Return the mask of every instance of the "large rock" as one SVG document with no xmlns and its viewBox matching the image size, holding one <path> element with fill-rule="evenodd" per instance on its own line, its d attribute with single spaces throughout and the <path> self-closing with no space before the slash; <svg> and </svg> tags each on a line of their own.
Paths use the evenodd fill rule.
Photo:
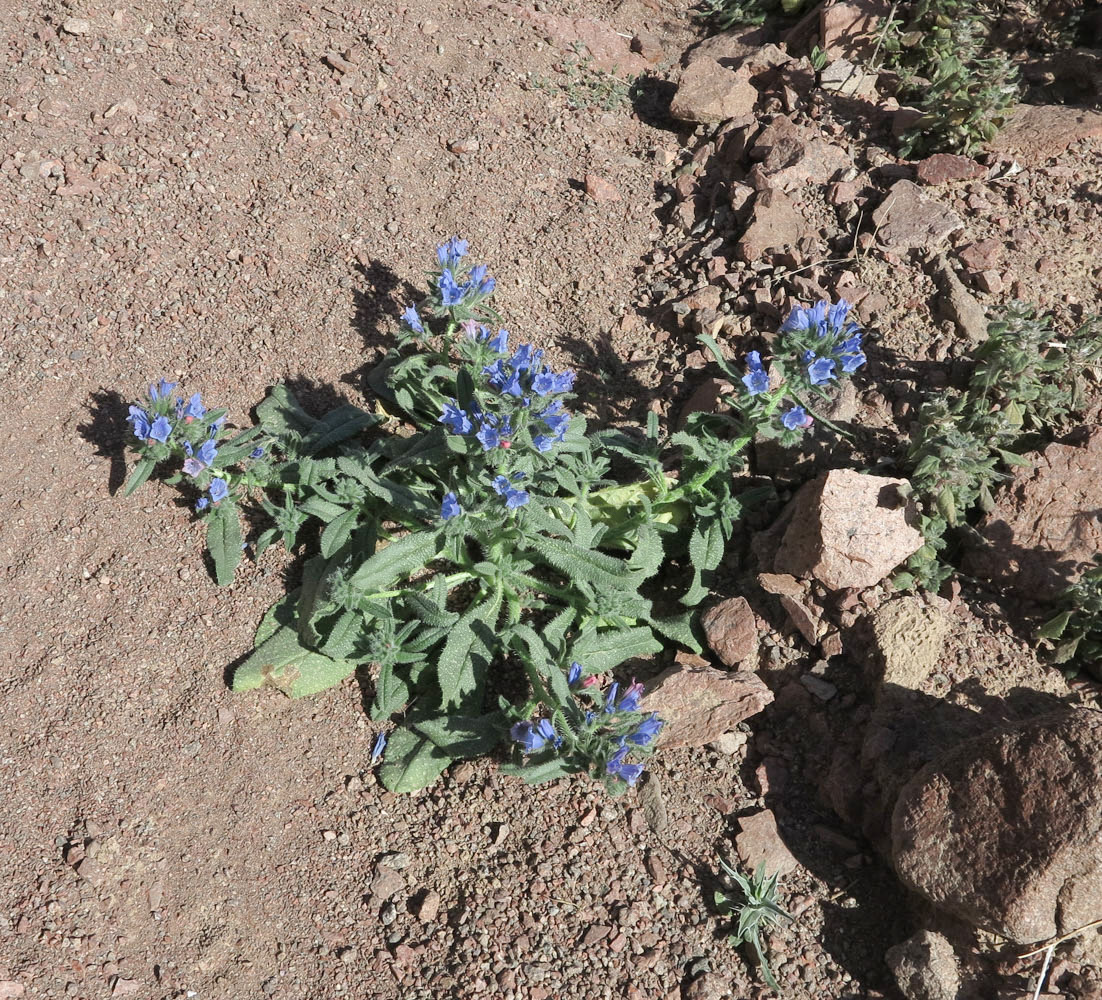
<svg viewBox="0 0 1102 1000">
<path fill-rule="evenodd" d="M 892 818 L 892 862 L 903 882 L 954 916 L 1024 945 L 1069 932 L 1102 917 L 1102 712 L 1092 709 L 1067 709 L 1017 726 L 996 730 L 965 742 L 922 769 L 901 791 Z"/>
<path fill-rule="evenodd" d="M 670 107 L 671 116 L 682 121 L 711 124 L 752 115 L 759 92 L 750 81 L 749 71 L 745 69 L 729 70 L 713 59 L 700 58 L 695 60 L 683 71 Z"/>
<path fill-rule="evenodd" d="M 952 945 L 943 935 L 924 929 L 900 944 L 888 949 L 885 959 L 897 982 L 901 993 L 909 1000 L 956 1000 L 960 987 L 959 963 Z"/>
<path fill-rule="evenodd" d="M 1015 158 L 1024 165 L 1037 165 L 1060 154 L 1073 143 L 1085 138 L 1102 136 L 1102 113 L 1077 107 L 1057 105 L 1017 105 L 1011 112 L 999 134 L 987 146 L 992 152 Z"/>
<path fill-rule="evenodd" d="M 713 60 L 728 68 L 734 68 L 741 64 L 748 56 L 752 56 L 766 43 L 767 31 L 759 26 L 735 31 L 724 31 L 711 36 L 701 41 L 687 50 L 683 60 L 686 66 L 699 60 Z"/>
<path fill-rule="evenodd" d="M 872 55 L 876 47 L 882 19 L 888 15 L 891 9 L 890 0 L 847 0 L 843 2 L 828 3 L 821 8 L 819 26 L 820 46 L 831 58 L 843 58 L 851 60 L 862 60 Z"/>
<path fill-rule="evenodd" d="M 770 189 L 759 192 L 755 198 L 750 220 L 736 247 L 736 254 L 743 260 L 751 263 L 762 259 L 768 251 L 782 251 L 796 246 L 800 239 L 811 231 L 807 221 L 791 200 L 779 190 Z"/>
<path fill-rule="evenodd" d="M 758 161 L 750 172 L 749 181 L 758 190 L 775 188 L 787 193 L 809 183 L 818 185 L 828 183 L 839 173 L 853 167 L 853 161 L 845 150 L 823 138 L 819 131 L 797 124 L 783 116 L 778 116 L 756 137 L 750 150 L 750 158 Z"/>
<path fill-rule="evenodd" d="M 645 712 L 657 712 L 666 723 L 661 738 L 663 748 L 704 746 L 735 727 L 740 722 L 760 712 L 773 701 L 773 694 L 757 675 L 746 671 L 730 672 L 715 669 L 701 658 L 680 653 L 676 665 L 665 671 L 649 684 L 641 706 Z"/>
<path fill-rule="evenodd" d="M 924 194 L 921 188 L 913 182 L 905 179 L 896 181 L 872 216 L 878 241 L 887 250 L 900 253 L 913 249 L 935 250 L 941 247 L 952 233 L 964 227 L 963 220 L 956 212 Z"/>
<path fill-rule="evenodd" d="M 1096 553 L 1102 552 L 1102 520 L 1097 516 L 1102 500 L 1102 427 L 1093 427 L 1081 445 L 1051 444 L 1041 453 L 1034 468 L 1015 469 L 1011 483 L 997 494 L 996 509 L 985 517 L 978 528 L 988 544 L 968 553 L 964 562 L 965 572 L 1014 589 L 1031 597 L 1047 599 L 1057 596 L 1077 579 Z"/>
<path fill-rule="evenodd" d="M 800 577 L 812 576 L 833 591 L 849 587 L 863 588 L 875 585 L 923 545 L 923 537 L 911 524 L 914 516 L 910 504 L 902 502 L 899 488 L 905 484 L 904 480 L 867 475 L 851 470 L 833 470 L 802 488 L 792 502 L 794 509 L 774 560 L 775 572 Z"/>
<path fill-rule="evenodd" d="M 756 655 L 759 644 L 759 636 L 754 614 L 745 598 L 733 597 L 722 601 L 703 612 L 700 620 L 710 647 L 726 667 L 734 667 Z"/>
<path fill-rule="evenodd" d="M 741 832 L 735 836 L 736 850 L 744 866 L 751 872 L 756 872 L 759 865 L 764 863 L 767 876 L 777 873 L 784 877 L 798 867 L 798 862 L 781 838 L 774 813 L 768 809 L 738 819 Z"/>
</svg>

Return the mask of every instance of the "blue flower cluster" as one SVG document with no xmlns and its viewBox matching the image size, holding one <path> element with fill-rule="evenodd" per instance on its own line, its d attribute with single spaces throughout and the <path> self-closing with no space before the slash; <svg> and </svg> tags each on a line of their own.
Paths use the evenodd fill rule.
<svg viewBox="0 0 1102 1000">
<path fill-rule="evenodd" d="M 825 385 L 837 377 L 836 369 L 840 367 L 842 373 L 851 374 L 867 362 L 862 349 L 862 336 L 858 324 L 848 318 L 852 305 L 842 298 L 835 305 L 823 300 L 810 307 L 795 307 L 780 328 L 780 333 L 814 334 L 817 341 L 814 349 L 807 347 L 802 356 L 811 385 Z"/>
</svg>

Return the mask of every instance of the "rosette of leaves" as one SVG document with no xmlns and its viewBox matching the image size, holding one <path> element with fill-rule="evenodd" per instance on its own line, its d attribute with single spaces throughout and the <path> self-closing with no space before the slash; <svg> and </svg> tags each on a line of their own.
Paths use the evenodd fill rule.
<svg viewBox="0 0 1102 1000">
<path fill-rule="evenodd" d="M 714 892 L 714 903 L 722 916 L 735 916 L 737 920 L 734 932 L 729 937 L 734 945 L 747 945 L 759 967 L 762 977 L 770 988 L 779 993 L 779 988 L 768 962 L 768 943 L 763 938 L 771 928 L 786 920 L 793 919 L 777 903 L 779 873 L 766 877 L 764 861 L 760 864 L 751 878 L 747 878 L 720 857 L 720 866 L 728 878 L 734 882 L 737 891 L 721 890 Z"/>
<path fill-rule="evenodd" d="M 1102 681 L 1102 555 L 1096 555 L 1096 567 L 1086 571 L 1076 583 L 1066 590 L 1059 601 L 1063 609 L 1036 631 L 1035 636 L 1047 648 L 1051 650 L 1053 662 L 1064 666 L 1071 675 L 1083 671 Z"/>
</svg>

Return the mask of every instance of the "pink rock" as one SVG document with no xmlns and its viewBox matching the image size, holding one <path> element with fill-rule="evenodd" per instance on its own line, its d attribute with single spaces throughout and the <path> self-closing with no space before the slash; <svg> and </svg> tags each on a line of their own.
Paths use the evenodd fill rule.
<svg viewBox="0 0 1102 1000">
<path fill-rule="evenodd" d="M 804 486 L 791 501 L 793 511 L 774 560 L 774 568 L 780 573 L 800 577 L 814 577 L 832 591 L 852 587 L 864 588 L 874 586 L 923 545 L 922 535 L 908 522 L 914 518 L 909 504 L 901 503 L 899 488 L 905 486 L 905 480 L 866 475 L 852 470 L 833 470 Z"/>
<path fill-rule="evenodd" d="M 1102 113 L 1064 105 L 1018 105 L 1010 113 L 1001 131 L 988 145 L 988 149 L 996 153 L 1014 157 L 1024 165 L 1035 165 L 1057 156 L 1074 143 L 1083 139 L 1102 136 Z"/>
<path fill-rule="evenodd" d="M 776 188 L 787 193 L 808 184 L 826 184 L 838 174 L 853 166 L 852 160 L 844 150 L 823 138 L 819 132 L 794 123 L 784 116 L 779 116 L 757 136 L 750 151 L 751 158 L 760 161 L 753 169 L 750 180 L 757 189 Z"/>
<path fill-rule="evenodd" d="M 779 251 L 794 247 L 802 237 L 810 231 L 808 223 L 790 199 L 779 190 L 772 189 L 759 192 L 755 198 L 749 222 L 736 248 L 736 255 L 744 261 L 753 262 L 762 259 L 768 251 Z"/>
<path fill-rule="evenodd" d="M 811 599 L 808 585 L 797 580 L 792 575 L 763 573 L 758 576 L 758 583 L 768 592 L 778 597 L 789 619 L 809 644 L 813 645 L 817 644 L 825 628 L 821 611 Z"/>
<path fill-rule="evenodd" d="M 661 736 L 662 747 L 704 746 L 735 727 L 741 721 L 760 712 L 773 701 L 773 694 L 755 674 L 743 671 L 732 673 L 719 670 L 707 665 L 686 665 L 683 653 L 679 663 L 664 672 L 650 684 L 642 703 L 643 710 L 657 712 L 667 722 Z M 693 656 L 689 662 L 707 663 Z"/>
<path fill-rule="evenodd" d="M 951 233 L 963 228 L 964 222 L 956 212 L 924 194 L 919 186 L 906 179 L 895 182 L 871 217 L 876 228 L 876 238 L 884 249 L 899 253 L 914 249 L 934 250 L 945 243 Z"/>
<path fill-rule="evenodd" d="M 890 11 L 892 5 L 886 0 L 848 0 L 844 2 L 827 4 L 821 9 L 819 25 L 820 46 L 833 58 L 860 59 L 871 54 L 875 48 L 881 21 Z"/>
<path fill-rule="evenodd" d="M 745 867 L 751 872 L 756 871 L 758 865 L 764 863 L 766 876 L 777 872 L 782 876 L 789 874 L 798 867 L 798 862 L 781 839 L 773 812 L 769 810 L 764 810 L 738 819 L 741 832 L 735 836 L 736 850 Z"/>
<path fill-rule="evenodd" d="M 754 615 L 748 602 L 742 596 L 724 600 L 706 610 L 701 617 L 701 624 L 706 634 L 710 646 L 725 666 L 732 667 L 756 655 L 758 649 L 759 637 Z"/>
<path fill-rule="evenodd" d="M 617 189 L 606 179 L 596 174 L 589 173 L 585 174 L 585 188 L 587 195 L 599 204 L 605 204 L 621 201 L 621 196 Z"/>
<path fill-rule="evenodd" d="M 670 114 L 677 120 L 711 124 L 752 115 L 759 91 L 751 84 L 748 70 L 729 70 L 713 59 L 695 59 L 682 73 L 677 89 L 670 106 Z"/>
<path fill-rule="evenodd" d="M 980 178 L 986 175 L 986 168 L 969 157 L 944 153 L 937 153 L 921 161 L 917 167 L 917 178 L 920 183 L 927 185 L 937 185 L 950 182 Z"/>
</svg>

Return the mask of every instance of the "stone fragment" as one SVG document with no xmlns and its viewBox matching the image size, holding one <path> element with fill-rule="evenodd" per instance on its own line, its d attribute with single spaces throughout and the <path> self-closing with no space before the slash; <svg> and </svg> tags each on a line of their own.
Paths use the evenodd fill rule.
<svg viewBox="0 0 1102 1000">
<path fill-rule="evenodd" d="M 725 380 L 714 378 L 709 378 L 699 385 L 693 392 L 682 407 L 678 417 L 678 430 L 683 429 L 691 415 L 695 413 L 722 413 L 730 411 L 730 407 L 722 402 L 722 397 L 734 393 L 734 388 L 731 383 Z"/>
<path fill-rule="evenodd" d="M 766 875 L 778 873 L 783 877 L 797 868 L 799 864 L 781 838 L 773 812 L 768 809 L 738 819 L 741 832 L 735 836 L 736 850 L 745 867 L 751 872 L 755 872 L 759 864 L 764 862 Z"/>
<path fill-rule="evenodd" d="M 661 39 L 655 34 L 644 29 L 639 29 L 633 37 L 630 44 L 631 51 L 640 55 L 650 64 L 655 64 L 663 61 L 665 54 Z"/>
<path fill-rule="evenodd" d="M 824 5 L 820 10 L 819 25 L 819 45 L 830 57 L 859 61 L 871 55 L 875 48 L 881 21 L 890 11 L 892 5 L 886 0 L 849 0 Z"/>
<path fill-rule="evenodd" d="M 1102 918 L 1102 710 L 1067 708 L 1020 724 L 998 729 L 964 742 L 931 762 L 902 788 L 892 816 L 891 855 L 893 865 L 904 883 L 950 914 L 1023 945 L 1063 934 Z"/>
<path fill-rule="evenodd" d="M 759 192 L 754 201 L 749 222 L 736 247 L 736 255 L 744 261 L 755 262 L 762 259 L 768 251 L 782 251 L 795 246 L 808 231 L 808 224 L 791 200 L 778 190 L 771 189 Z"/>
<path fill-rule="evenodd" d="M 649 685 L 642 703 L 643 711 L 656 712 L 666 721 L 661 738 L 664 748 L 703 746 L 735 728 L 738 723 L 760 712 L 773 701 L 773 694 L 755 674 L 744 671 L 731 673 L 713 668 L 698 658 L 690 659 L 682 655 L 679 663 L 665 671 Z M 705 665 L 692 665 L 693 659 Z"/>
<path fill-rule="evenodd" d="M 967 552 L 963 565 L 967 573 L 1014 589 L 1033 598 L 1052 599 L 1077 580 L 1096 553 L 1102 552 L 1102 522 L 1097 515 L 1102 503 L 1102 427 L 1094 427 L 1080 444 L 1051 444 L 1040 453 L 1033 468 L 1014 468 L 1011 481 L 997 493 L 995 510 L 985 516 L 977 528 L 987 544 Z"/>
<path fill-rule="evenodd" d="M 683 1000 L 723 1000 L 731 996 L 731 982 L 712 972 L 706 972 L 692 980 L 680 995 Z"/>
<path fill-rule="evenodd" d="M 927 930 L 922 930 L 903 942 L 887 950 L 885 960 L 906 1000 L 956 1000 L 960 985 L 959 963 L 953 947 L 943 935 Z"/>
<path fill-rule="evenodd" d="M 748 742 L 747 734 L 736 731 L 723 734 L 716 738 L 709 746 L 721 754 L 733 756 L 741 753 Z"/>
<path fill-rule="evenodd" d="M 91 29 L 91 23 L 86 19 L 78 17 L 68 17 L 62 24 L 62 29 L 65 33 L 77 36 L 88 34 Z"/>
<path fill-rule="evenodd" d="M 872 653 L 874 668 L 883 687 L 920 691 L 925 681 L 941 662 L 945 644 L 950 630 L 950 620 L 943 611 L 917 597 L 908 595 L 894 599 L 880 606 L 871 616 L 871 627 L 874 643 Z"/>
<path fill-rule="evenodd" d="M 964 223 L 957 213 L 925 195 L 917 184 L 906 179 L 896 181 L 872 216 L 877 239 L 884 249 L 899 253 L 914 249 L 935 250 L 945 243 L 950 234 L 962 228 Z"/>
<path fill-rule="evenodd" d="M 724 600 L 708 609 L 701 615 L 701 623 L 711 648 L 725 666 L 733 667 L 757 654 L 759 637 L 754 615 L 748 602 L 742 596 Z"/>
<path fill-rule="evenodd" d="M 0 998 L 8 999 L 6 998 L 18 998 L 23 996 L 25 992 L 25 987 L 22 983 L 12 980 L 0 980 Z"/>
<path fill-rule="evenodd" d="M 940 255 L 937 260 L 937 278 L 942 292 L 937 304 L 941 315 L 952 321 L 961 335 L 973 346 L 977 346 L 987 339 L 987 318 L 984 308 L 962 283 L 944 255 Z"/>
<path fill-rule="evenodd" d="M 824 90 L 847 96 L 861 95 L 868 96 L 875 92 L 875 75 L 866 72 L 859 66 L 852 63 L 848 60 L 839 58 L 833 61 L 823 69 L 819 76 L 819 83 Z"/>
<path fill-rule="evenodd" d="M 830 682 L 813 674 L 805 674 L 800 677 L 800 683 L 815 697 L 824 702 L 829 701 L 837 695 L 837 687 Z"/>
<path fill-rule="evenodd" d="M 729 70 L 713 59 L 696 59 L 683 71 L 670 107 L 670 114 L 678 120 L 698 123 L 713 124 L 752 115 L 759 91 L 751 84 L 748 70 Z"/>
<path fill-rule="evenodd" d="M 955 181 L 975 179 L 985 176 L 987 168 L 968 157 L 954 154 L 938 153 L 930 156 L 920 162 L 917 167 L 917 180 L 923 185 L 938 185 Z"/>
<path fill-rule="evenodd" d="M 778 597 L 782 606 L 792 623 L 810 645 L 817 645 L 825 629 L 821 610 L 811 598 L 810 589 L 806 583 L 799 581 L 792 575 L 763 573 L 758 576 L 758 583 L 768 592 Z"/>
<path fill-rule="evenodd" d="M 973 276 L 976 284 L 980 290 L 990 294 L 997 294 L 1003 290 L 1004 284 L 1001 274 L 997 270 L 989 269 L 977 273 Z"/>
<path fill-rule="evenodd" d="M 963 245 L 956 252 L 959 259 L 966 269 L 973 272 L 985 270 L 994 266 L 1001 258 L 1004 251 L 1004 245 L 1001 240 L 993 239 L 989 239 Z"/>
<path fill-rule="evenodd" d="M 376 903 L 382 903 L 405 889 L 405 882 L 403 876 L 390 865 L 378 864 L 371 885 L 371 894 Z"/>
<path fill-rule="evenodd" d="M 598 204 L 606 204 L 621 201 L 621 196 L 617 189 L 606 179 L 594 173 L 586 173 L 585 178 L 585 189 L 588 196 Z"/>
<path fill-rule="evenodd" d="M 111 994 L 113 996 L 124 996 L 133 995 L 141 991 L 141 984 L 139 980 L 116 977 L 113 984 Z"/>
<path fill-rule="evenodd" d="M 698 60 L 714 60 L 722 66 L 732 69 L 741 63 L 745 58 L 754 54 L 766 43 L 767 33 L 763 28 L 758 27 L 717 33 L 701 41 L 687 50 L 684 58 L 686 66 Z"/>
<path fill-rule="evenodd" d="M 827 184 L 838 174 L 853 167 L 852 159 L 842 148 L 824 139 L 818 131 L 795 123 L 785 116 L 778 116 L 758 136 L 750 150 L 750 158 L 759 161 L 750 172 L 749 181 L 759 191 L 775 188 L 787 193 L 807 184 Z"/>
<path fill-rule="evenodd" d="M 1040 164 L 1060 154 L 1072 144 L 1083 139 L 1102 136 L 1102 112 L 1061 105 L 1017 105 L 1010 112 L 1002 129 L 988 145 L 988 149 L 994 153 L 1013 157 L 1024 166 Z"/>
<path fill-rule="evenodd" d="M 778 573 L 801 577 L 813 576 L 831 590 L 871 587 L 880 581 L 923 545 L 923 537 L 911 524 L 913 512 L 910 504 L 902 502 L 900 490 L 905 480 L 866 475 L 852 470 L 833 470 L 804 486 L 791 501 L 792 513 L 774 560 L 774 567 Z"/>
</svg>

